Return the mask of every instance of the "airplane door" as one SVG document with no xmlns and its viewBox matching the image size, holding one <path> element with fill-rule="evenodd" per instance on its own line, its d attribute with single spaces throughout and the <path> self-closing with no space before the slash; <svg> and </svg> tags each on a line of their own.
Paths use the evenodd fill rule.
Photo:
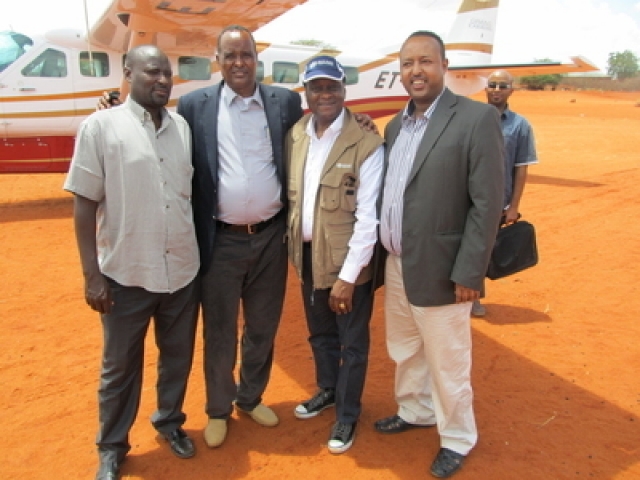
<svg viewBox="0 0 640 480">
<path fill-rule="evenodd" d="M 7 132 L 8 137 L 60 134 L 68 133 L 75 111 L 73 93 L 73 71 L 69 66 L 69 52 L 61 48 L 50 46 L 44 46 L 39 53 L 30 51 L 28 55 L 31 60 L 24 59 L 22 68 L 14 68 L 10 75 L 4 78 L 3 95 L 7 96 L 4 103 L 8 119 Z"/>
</svg>

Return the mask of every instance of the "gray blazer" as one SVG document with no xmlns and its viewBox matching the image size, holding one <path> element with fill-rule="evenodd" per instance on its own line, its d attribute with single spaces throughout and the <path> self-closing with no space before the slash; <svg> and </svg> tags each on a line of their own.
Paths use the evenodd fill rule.
<svg viewBox="0 0 640 480">
<path fill-rule="evenodd" d="M 181 97 L 178 103 L 177 112 L 185 118 L 191 128 L 193 144 L 193 164 L 194 170 L 192 196 L 194 219 L 200 253 L 201 273 L 206 273 L 210 263 L 215 236 L 218 211 L 218 141 L 217 137 L 218 115 L 222 82 L 216 85 L 199 89 Z M 282 199 L 283 205 L 287 205 L 284 159 L 284 140 L 289 129 L 302 117 L 301 98 L 299 93 L 283 88 L 259 84 L 259 91 L 264 103 L 273 151 L 273 158 L 281 185 Z"/>
<path fill-rule="evenodd" d="M 403 277 L 407 296 L 411 304 L 418 306 L 434 306 L 455 303 L 454 282 L 484 293 L 484 280 L 492 248 L 494 244 L 502 210 L 504 174 L 504 144 L 498 111 L 495 107 L 459 96 L 446 89 L 433 113 L 416 154 L 404 195 L 404 206 L 402 230 L 402 257 Z M 400 130 L 403 111 L 390 121 L 385 130 L 385 139 L 387 143 L 386 161 Z"/>
</svg>

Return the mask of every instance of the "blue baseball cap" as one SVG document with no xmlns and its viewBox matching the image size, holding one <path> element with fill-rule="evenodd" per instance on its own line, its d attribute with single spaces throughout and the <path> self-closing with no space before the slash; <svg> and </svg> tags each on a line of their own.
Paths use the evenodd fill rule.
<svg viewBox="0 0 640 480">
<path fill-rule="evenodd" d="M 345 74 L 343 69 L 339 62 L 333 57 L 329 56 L 319 56 L 311 59 L 305 69 L 303 77 L 303 83 L 305 84 L 310 81 L 315 79 L 324 78 L 339 81 L 343 81 L 345 77 Z"/>
</svg>

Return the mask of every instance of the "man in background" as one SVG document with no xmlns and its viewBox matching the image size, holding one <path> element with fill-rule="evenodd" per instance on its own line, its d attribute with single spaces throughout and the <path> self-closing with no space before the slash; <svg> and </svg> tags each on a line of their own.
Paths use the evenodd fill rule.
<svg viewBox="0 0 640 480">
<path fill-rule="evenodd" d="M 508 100 L 513 92 L 513 77 L 507 71 L 497 70 L 488 77 L 486 92 L 488 103 L 496 107 L 500 113 L 502 130 L 505 144 L 505 154 L 504 159 L 505 167 L 504 203 L 502 223 L 506 225 L 517 222 L 521 215 L 519 208 L 521 199 L 524 191 L 529 165 L 538 163 L 533 133 L 531 126 L 525 118 L 509 109 Z M 472 314 L 477 317 L 483 317 L 486 313 L 486 307 L 477 300 L 472 305 Z"/>
</svg>

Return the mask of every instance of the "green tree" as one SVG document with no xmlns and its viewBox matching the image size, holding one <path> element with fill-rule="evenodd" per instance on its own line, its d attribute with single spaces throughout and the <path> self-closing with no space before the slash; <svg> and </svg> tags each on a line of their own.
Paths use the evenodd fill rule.
<svg viewBox="0 0 640 480">
<path fill-rule="evenodd" d="M 607 73 L 615 79 L 622 79 L 634 77 L 638 74 L 639 68 L 639 58 L 629 50 L 626 50 L 622 52 L 613 52 L 609 54 L 608 61 L 608 66 Z"/>
<path fill-rule="evenodd" d="M 290 44 L 297 45 L 303 45 L 307 46 L 318 47 L 327 50 L 336 50 L 336 47 L 332 45 L 320 40 L 310 39 L 299 39 L 301 40 L 291 41 Z"/>
<path fill-rule="evenodd" d="M 524 86 L 529 90 L 543 90 L 547 87 L 551 87 L 553 89 L 562 81 L 563 76 L 559 74 L 549 74 L 547 75 L 537 75 L 520 77 L 520 84 Z M 549 59 L 538 59 L 533 61 L 536 63 L 547 63 L 552 61 Z"/>
</svg>

